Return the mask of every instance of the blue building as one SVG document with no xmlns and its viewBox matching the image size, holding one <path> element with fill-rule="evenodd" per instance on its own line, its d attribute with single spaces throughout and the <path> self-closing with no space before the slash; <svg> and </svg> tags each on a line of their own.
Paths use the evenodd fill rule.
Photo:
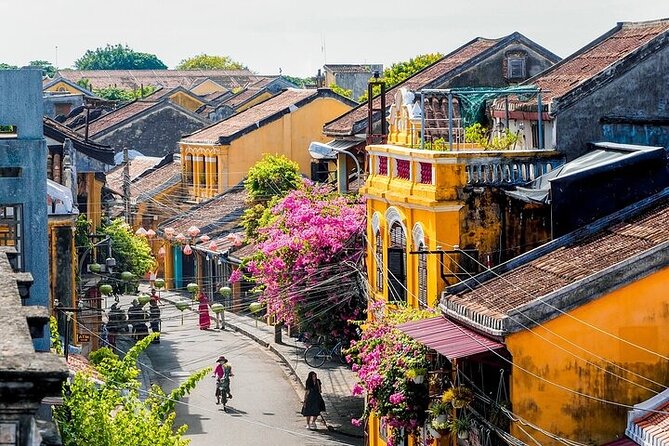
<svg viewBox="0 0 669 446">
<path fill-rule="evenodd" d="M 34 305 L 49 306 L 49 289 L 47 221 L 47 175 L 46 170 L 47 146 L 43 134 L 42 71 L 38 69 L 0 70 L 0 246 L 12 246 L 17 252 L 11 258 L 17 270 L 31 273 L 33 281 L 28 298 L 23 299 L 24 305 Z M 49 335 L 47 329 L 42 337 L 34 340 L 36 350 L 49 350 Z"/>
</svg>

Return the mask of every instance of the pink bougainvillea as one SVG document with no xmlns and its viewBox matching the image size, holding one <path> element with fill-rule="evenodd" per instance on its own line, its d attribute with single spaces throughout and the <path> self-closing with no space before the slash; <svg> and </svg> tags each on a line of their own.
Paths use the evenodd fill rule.
<svg viewBox="0 0 669 446">
<path fill-rule="evenodd" d="M 347 321 L 361 319 L 366 304 L 360 299 L 361 289 L 359 285 L 363 252 L 362 236 L 365 228 L 365 206 L 361 199 L 334 194 L 330 187 L 306 185 L 302 188 L 291 192 L 271 209 L 272 217 L 267 225 L 258 229 L 258 254 L 247 264 L 247 270 L 262 291 L 259 300 L 266 304 L 267 313 L 289 324 L 300 324 L 301 329 L 309 335 L 322 335 L 332 338 L 352 338 L 352 328 Z"/>
</svg>

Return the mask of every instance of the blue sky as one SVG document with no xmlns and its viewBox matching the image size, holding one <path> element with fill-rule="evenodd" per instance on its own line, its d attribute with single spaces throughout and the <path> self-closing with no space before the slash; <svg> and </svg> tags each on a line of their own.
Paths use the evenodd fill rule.
<svg viewBox="0 0 669 446">
<path fill-rule="evenodd" d="M 447 53 L 477 36 L 495 38 L 518 31 L 562 57 L 566 56 L 613 27 L 619 21 L 639 21 L 669 17 L 669 2 L 657 0 L 613 1 L 570 0 L 550 1 L 509 0 L 505 2 L 484 0 L 450 1 L 445 0 L 375 1 L 356 0 L 320 1 L 294 0 L 246 0 L 238 2 L 207 0 L 115 0 L 106 2 L 75 0 L 0 0 L 0 10 L 3 14 L 0 30 L 0 61 L 21 66 L 34 59 L 46 59 L 62 68 L 68 67 L 87 50 L 113 43 L 123 43 L 138 51 L 154 53 L 171 68 L 187 57 L 201 53 L 227 55 L 261 74 L 277 74 L 280 68 L 285 75 L 311 76 L 325 63 L 382 63 L 386 65 L 428 52 Z"/>
</svg>

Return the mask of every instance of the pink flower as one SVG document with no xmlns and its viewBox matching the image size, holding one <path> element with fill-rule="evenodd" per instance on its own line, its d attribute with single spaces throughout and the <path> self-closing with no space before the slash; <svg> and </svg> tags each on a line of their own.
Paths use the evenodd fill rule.
<svg viewBox="0 0 669 446">
<path fill-rule="evenodd" d="M 404 394 L 398 392 L 391 395 L 390 394 L 389 401 L 393 404 L 398 404 L 402 403 L 405 399 L 405 398 Z"/>
<path fill-rule="evenodd" d="M 364 393 L 364 389 L 360 384 L 356 383 L 353 388 L 352 390 L 352 394 L 355 395 L 361 395 Z"/>
<path fill-rule="evenodd" d="M 241 281 L 243 275 L 241 269 L 236 269 L 231 273 L 228 281 L 231 283 L 236 283 Z"/>
<path fill-rule="evenodd" d="M 354 426 L 359 427 L 362 425 L 362 421 L 360 419 L 354 418 L 351 421 L 351 422 Z"/>
</svg>

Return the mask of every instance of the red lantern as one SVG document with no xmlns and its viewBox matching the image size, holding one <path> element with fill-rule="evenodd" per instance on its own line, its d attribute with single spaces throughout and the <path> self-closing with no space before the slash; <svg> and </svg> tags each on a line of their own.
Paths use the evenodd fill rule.
<svg viewBox="0 0 669 446">
<path fill-rule="evenodd" d="M 135 235 L 142 237 L 146 236 L 147 235 L 147 231 L 142 227 L 141 227 L 135 231 Z"/>
<path fill-rule="evenodd" d="M 156 232 L 152 229 L 150 229 L 146 231 L 146 236 L 149 238 L 153 238 L 156 234 Z"/>
<path fill-rule="evenodd" d="M 160 257 L 164 257 L 166 253 L 165 247 L 161 247 L 158 251 L 158 256 Z"/>
<path fill-rule="evenodd" d="M 175 239 L 178 243 L 182 243 L 185 242 L 186 238 L 182 233 L 180 233 L 176 235 Z"/>
<path fill-rule="evenodd" d="M 200 236 L 199 239 L 202 243 L 205 243 L 209 241 L 210 239 L 210 238 L 207 234 Z"/>
<path fill-rule="evenodd" d="M 183 253 L 188 256 L 190 256 L 192 253 L 193 252 L 192 249 L 189 244 L 186 244 L 183 249 Z"/>
<path fill-rule="evenodd" d="M 187 233 L 189 236 L 194 238 L 195 237 L 200 234 L 200 230 L 199 228 L 195 226 L 192 226 L 188 228 Z"/>
<path fill-rule="evenodd" d="M 211 241 L 211 242 L 208 247 L 210 251 L 216 252 L 218 248 L 217 245 L 218 244 L 214 241 Z"/>
</svg>

